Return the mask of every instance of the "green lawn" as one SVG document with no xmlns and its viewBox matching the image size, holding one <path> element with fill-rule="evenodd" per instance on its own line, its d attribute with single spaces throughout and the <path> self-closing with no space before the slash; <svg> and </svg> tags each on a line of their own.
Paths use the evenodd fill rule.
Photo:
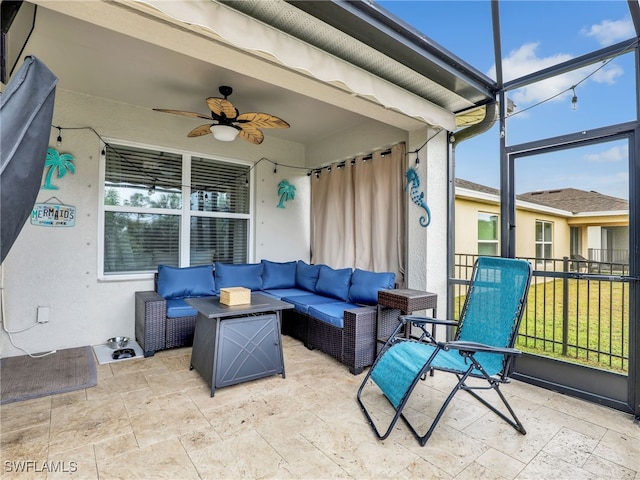
<svg viewBox="0 0 640 480">
<path fill-rule="evenodd" d="M 607 369 L 626 372 L 628 368 L 628 334 L 629 330 L 628 303 L 628 285 L 618 282 L 556 279 L 531 286 L 527 306 L 521 325 L 517 346 L 524 351 L 541 354 Z M 563 305 L 564 289 L 566 285 L 567 291 L 566 321 Z M 562 334 L 566 331 L 565 339 Z"/>
<path fill-rule="evenodd" d="M 629 351 L 628 342 L 629 322 L 628 309 L 628 285 L 623 283 L 572 279 L 567 280 L 552 279 L 546 282 L 532 283 L 516 346 L 520 350 L 582 364 L 619 372 L 627 372 Z M 464 302 L 464 295 L 456 297 L 456 315 Z M 563 306 L 565 284 L 567 288 L 567 305 L 566 316 Z"/>
</svg>

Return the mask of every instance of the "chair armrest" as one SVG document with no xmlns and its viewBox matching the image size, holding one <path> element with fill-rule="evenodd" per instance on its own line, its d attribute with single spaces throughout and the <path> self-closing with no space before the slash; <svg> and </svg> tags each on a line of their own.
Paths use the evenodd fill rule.
<svg viewBox="0 0 640 480">
<path fill-rule="evenodd" d="M 444 350 L 454 349 L 462 351 L 475 353 L 477 352 L 494 353 L 504 355 L 520 356 L 522 352 L 513 348 L 501 348 L 475 342 L 461 341 L 451 341 L 443 344 Z"/>
<path fill-rule="evenodd" d="M 166 339 L 166 300 L 155 291 L 141 291 L 135 293 L 135 336 L 146 356 L 153 355 L 157 350 L 165 349 Z"/>
<path fill-rule="evenodd" d="M 367 306 L 345 310 L 343 318 L 344 322 L 343 331 L 343 363 L 348 366 L 352 374 L 358 374 L 362 372 L 365 367 L 372 365 L 375 359 L 376 341 L 376 319 L 377 307 L 373 306 Z"/>
<path fill-rule="evenodd" d="M 375 335 L 376 307 L 364 306 L 366 307 L 361 307 L 345 310 L 343 319 L 344 321 L 343 329 L 347 338 L 351 338 L 355 340 L 357 336 L 363 336 L 361 335 L 371 336 L 371 337 L 375 343 Z"/>
<path fill-rule="evenodd" d="M 454 320 L 436 319 L 431 317 L 419 316 L 405 315 L 400 317 L 400 320 L 405 323 L 411 322 L 418 326 L 419 325 L 429 324 L 438 325 L 457 326 L 459 322 Z"/>
<path fill-rule="evenodd" d="M 440 345 L 441 343 L 436 340 L 435 335 L 435 329 L 436 325 L 454 326 L 458 326 L 459 322 L 453 320 L 441 319 L 436 319 L 431 317 L 421 316 L 405 315 L 400 317 L 400 323 L 398 328 L 394 334 L 395 335 L 403 329 L 410 329 L 412 325 L 418 327 L 422 333 L 419 338 L 420 341 L 426 341 L 431 343 Z M 431 325 L 431 332 L 427 331 L 426 325 Z"/>
<path fill-rule="evenodd" d="M 139 299 L 144 302 L 155 302 L 153 301 L 165 302 L 166 306 L 166 299 L 158 294 L 156 291 L 137 291 L 135 293 L 136 299 Z"/>
</svg>

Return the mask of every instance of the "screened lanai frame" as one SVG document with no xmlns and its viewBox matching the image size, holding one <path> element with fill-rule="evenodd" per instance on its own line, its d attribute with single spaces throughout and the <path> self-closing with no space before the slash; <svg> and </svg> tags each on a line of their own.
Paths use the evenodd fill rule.
<svg viewBox="0 0 640 480">
<path fill-rule="evenodd" d="M 637 0 L 628 0 L 627 2 L 635 30 L 635 37 L 508 82 L 502 82 L 499 1 L 491 1 L 496 70 L 496 99 L 499 110 L 500 148 L 500 253 L 503 257 L 515 257 L 516 215 L 514 171 L 516 158 L 532 154 L 571 148 L 575 146 L 596 143 L 615 138 L 629 138 L 630 204 L 630 245 L 640 246 L 640 238 L 637 233 L 640 196 L 640 125 L 639 120 L 640 110 L 640 4 Z M 634 121 L 530 142 L 518 145 L 508 145 L 506 140 L 508 109 L 507 93 L 513 90 L 630 52 L 635 54 L 635 97 L 636 113 Z M 520 379 L 629 412 L 640 418 L 640 297 L 637 286 L 640 282 L 640 255 L 629 255 L 629 275 L 617 280 L 627 282 L 637 287 L 630 289 L 629 308 L 629 368 L 627 380 L 623 384 L 615 376 L 595 370 L 578 373 L 576 385 L 587 385 L 591 382 L 599 382 L 602 392 L 611 391 L 610 395 L 595 394 L 591 391 L 574 386 L 566 386 L 560 382 L 528 375 L 520 375 Z M 454 245 L 455 229 L 454 214 L 455 144 L 452 140 L 450 151 L 449 174 L 449 231 L 454 233 L 448 236 L 448 267 L 450 282 L 450 293 L 456 281 L 454 277 L 455 253 Z M 526 365 L 532 372 L 545 370 L 544 359 L 533 358 L 534 366 Z M 555 372 L 555 379 L 562 379 L 562 375 L 576 375 L 569 365 L 567 371 Z M 448 315 L 453 318 L 453 295 L 449 295 Z M 619 395 L 627 396 L 622 402 Z"/>
<path fill-rule="evenodd" d="M 449 132 L 448 175 L 447 269 L 449 288 L 447 311 L 448 318 L 452 318 L 454 310 L 453 293 L 457 282 L 454 277 L 455 253 L 454 245 L 455 235 L 454 207 L 455 193 L 455 144 L 488 130 L 497 122 L 502 133 L 500 141 L 500 240 L 501 256 L 515 257 L 515 222 L 510 221 L 515 211 L 515 193 L 513 187 L 513 170 L 509 164 L 506 137 L 506 120 L 510 104 L 507 92 L 626 53 L 635 52 L 636 78 L 639 72 L 640 4 L 637 0 L 626 0 L 635 31 L 635 37 L 616 44 L 507 82 L 503 81 L 501 43 L 500 0 L 490 0 L 496 79 L 492 79 L 427 37 L 428 32 L 420 32 L 375 3 L 362 0 L 345 1 L 341 0 L 317 1 L 287 0 L 290 4 L 385 55 L 422 77 L 423 83 L 410 75 L 410 80 L 397 73 L 389 62 L 367 63 L 367 57 L 352 51 L 346 51 L 329 39 L 317 37 L 311 32 L 302 32 L 290 25 L 289 33 L 367 70 L 459 115 L 483 107 L 487 110 L 483 120 L 474 125 Z M 604 402 L 640 416 L 640 356 L 632 351 L 630 356 L 628 405 Z M 596 132 L 576 133 L 583 140 L 593 134 L 594 139 L 606 132 L 631 129 L 635 133 L 633 142 L 629 149 L 630 160 L 637 162 L 639 149 L 638 120 L 640 109 L 640 96 L 637 81 L 635 87 L 636 109 L 635 120 L 629 124 L 606 126 Z M 220 1 L 266 22 L 275 19 L 252 7 L 250 2 Z M 572 141 L 572 134 L 531 142 L 537 149 Z M 637 319 L 630 324 L 629 345 L 640 346 L 640 326 Z M 640 255 L 630 260 L 630 280 L 640 277 Z M 638 195 L 639 184 L 632 182 L 630 186 L 630 201 L 640 202 Z M 567 393 L 600 402 L 602 400 L 584 392 L 566 389 Z M 630 301 L 631 317 L 640 315 L 640 308 L 633 308 L 639 301 L 634 295 Z M 287 26 L 281 22 L 278 27 L 286 32 Z M 562 390 L 562 384 L 551 387 Z"/>
</svg>

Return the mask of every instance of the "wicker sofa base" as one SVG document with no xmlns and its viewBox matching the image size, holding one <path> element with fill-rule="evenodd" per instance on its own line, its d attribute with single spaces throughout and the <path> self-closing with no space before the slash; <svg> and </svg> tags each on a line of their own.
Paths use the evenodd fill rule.
<svg viewBox="0 0 640 480">
<path fill-rule="evenodd" d="M 154 355 L 156 351 L 161 350 L 192 345 L 197 316 L 190 316 L 174 318 L 166 317 L 166 300 L 154 291 L 135 292 L 135 336 L 146 357 Z"/>
<path fill-rule="evenodd" d="M 284 335 L 290 336 L 301 341 L 307 346 L 308 330 L 308 316 L 292 309 L 282 310 L 281 325 L 281 333 Z"/>
<path fill-rule="evenodd" d="M 375 357 L 376 331 L 376 307 L 362 307 L 344 311 L 344 327 L 342 328 L 329 324 L 306 314 L 293 310 L 287 310 L 283 317 L 282 333 L 302 341 L 308 349 L 318 349 L 334 358 L 347 366 L 352 374 L 360 374 L 367 367 L 373 364 Z"/>
<path fill-rule="evenodd" d="M 281 330 L 282 334 L 290 336 L 303 342 L 308 349 L 318 349 L 336 359 L 347 366 L 352 374 L 359 374 L 367 367 L 373 364 L 376 352 L 376 305 L 351 309 L 344 312 L 344 327 L 340 328 L 292 309 L 283 311 Z M 166 317 L 166 300 L 153 290 L 135 293 L 135 335 L 146 357 L 154 355 L 156 351 L 192 345 L 197 316 L 170 318 Z"/>
</svg>

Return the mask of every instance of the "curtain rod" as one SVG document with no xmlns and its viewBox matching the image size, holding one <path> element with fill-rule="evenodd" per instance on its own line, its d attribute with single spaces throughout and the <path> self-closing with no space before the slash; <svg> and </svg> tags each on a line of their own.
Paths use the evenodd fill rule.
<svg viewBox="0 0 640 480">
<path fill-rule="evenodd" d="M 318 175 L 322 170 L 330 171 L 334 167 L 338 169 L 346 166 L 347 160 L 343 160 L 343 161 L 311 169 L 309 175 L 314 174 Z M 392 152 L 391 147 L 390 147 L 379 152 L 381 156 L 391 155 Z M 373 159 L 373 153 L 370 153 L 362 157 L 362 161 L 367 161 Z M 350 161 L 351 165 L 355 165 L 356 158 L 352 158 Z"/>
</svg>

